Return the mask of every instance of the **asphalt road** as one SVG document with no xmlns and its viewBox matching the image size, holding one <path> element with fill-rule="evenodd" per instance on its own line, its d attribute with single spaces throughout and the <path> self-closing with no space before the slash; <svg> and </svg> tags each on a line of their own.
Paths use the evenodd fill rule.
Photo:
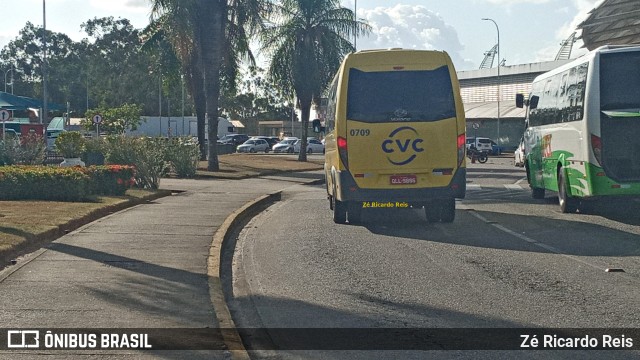
<svg viewBox="0 0 640 360">
<path fill-rule="evenodd" d="M 553 193 L 543 200 L 532 200 L 522 169 L 514 167 L 509 158 L 491 158 L 487 164 L 469 164 L 467 198 L 456 203 L 456 220 L 450 224 L 428 224 L 421 210 L 407 209 L 386 210 L 364 209 L 362 223 L 355 225 L 337 225 L 333 223 L 323 186 L 294 186 L 284 193 L 283 199 L 252 220 L 239 234 L 232 265 L 227 270 L 228 302 L 238 326 L 273 329 L 267 332 L 247 333 L 245 341 L 250 349 L 281 348 L 277 351 L 252 351 L 253 358 L 306 358 L 310 359 L 433 358 L 631 358 L 640 356 L 637 351 L 451 351 L 293 351 L 292 336 L 306 331 L 278 331 L 279 328 L 374 328 L 381 329 L 464 328 L 512 328 L 517 339 L 526 328 L 640 328 L 640 204 L 631 201 L 623 204 L 600 203 L 585 214 L 562 214 Z M 636 329 L 633 341 L 636 350 L 640 347 L 640 335 Z M 434 344 L 431 348 L 448 347 L 424 334 Z M 459 337 L 472 337 L 478 332 L 463 333 Z M 625 272 L 607 272 L 606 269 L 619 269 Z"/>
</svg>

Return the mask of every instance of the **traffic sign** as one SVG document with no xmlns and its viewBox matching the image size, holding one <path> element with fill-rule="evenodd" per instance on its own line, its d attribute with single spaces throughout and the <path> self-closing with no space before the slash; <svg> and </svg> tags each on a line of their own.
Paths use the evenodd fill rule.
<svg viewBox="0 0 640 360">
<path fill-rule="evenodd" d="M 480 124 L 476 122 L 475 122 L 472 124 L 472 128 L 476 130 L 480 127 Z"/>
<path fill-rule="evenodd" d="M 11 119 L 11 115 L 10 112 L 4 109 L 0 109 L 0 121 L 5 122 L 5 121 L 9 121 Z"/>
<path fill-rule="evenodd" d="M 102 116 L 98 114 L 94 115 L 92 119 L 94 124 L 100 124 L 102 121 Z"/>
</svg>

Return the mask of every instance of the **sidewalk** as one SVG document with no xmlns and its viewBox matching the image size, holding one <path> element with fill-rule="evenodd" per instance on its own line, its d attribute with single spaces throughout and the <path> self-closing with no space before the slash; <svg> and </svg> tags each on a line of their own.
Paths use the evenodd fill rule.
<svg viewBox="0 0 640 360">
<path fill-rule="evenodd" d="M 220 327 L 211 299 L 218 294 L 210 294 L 208 268 L 207 263 L 213 236 L 228 216 L 245 204 L 265 194 L 276 192 L 297 183 L 308 183 L 320 178 L 319 174 L 301 173 L 278 177 L 255 178 L 240 180 L 190 180 L 162 179 L 161 188 L 186 191 L 181 193 L 121 211 L 80 228 L 27 257 L 19 263 L 0 272 L 0 322 L 3 328 L 215 328 Z M 227 359 L 231 357 L 220 338 L 220 350 L 191 352 L 147 351 L 38 351 L 37 354 L 48 354 L 48 358 L 62 359 L 89 356 L 100 358 L 136 359 L 187 358 Z M 18 352 L 0 351 L 0 359 L 32 359 L 36 353 L 22 350 Z"/>
</svg>

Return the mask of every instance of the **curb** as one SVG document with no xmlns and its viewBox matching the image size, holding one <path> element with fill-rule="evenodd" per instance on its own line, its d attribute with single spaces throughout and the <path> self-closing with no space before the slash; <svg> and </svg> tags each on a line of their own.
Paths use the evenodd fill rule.
<svg viewBox="0 0 640 360">
<path fill-rule="evenodd" d="M 95 210 L 79 218 L 67 222 L 49 230 L 30 236 L 23 242 L 9 249 L 0 251 L 0 270 L 13 265 L 9 262 L 17 257 L 36 251 L 41 248 L 47 243 L 63 236 L 87 224 L 111 214 L 128 208 L 142 204 L 167 196 L 171 195 L 171 191 L 165 190 L 158 190 L 158 192 L 143 198 L 130 198 L 123 202 Z"/>
<path fill-rule="evenodd" d="M 281 174 L 288 174 L 300 172 L 309 172 L 321 170 L 324 168 L 320 167 L 316 169 L 294 170 L 263 170 L 257 171 L 253 174 L 245 174 L 234 176 L 235 175 L 213 174 L 196 174 L 195 179 L 216 179 L 235 180 L 239 180 L 251 178 L 256 178 L 264 176 L 271 176 Z"/>
<path fill-rule="evenodd" d="M 222 254 L 228 241 L 233 228 L 247 219 L 254 216 L 261 211 L 267 206 L 281 198 L 281 190 L 273 193 L 261 196 L 247 203 L 229 215 L 215 233 L 212 242 L 209 253 L 207 271 L 208 272 L 210 297 L 220 328 L 226 329 L 222 333 L 223 340 L 233 359 L 236 360 L 249 360 L 250 356 L 245 348 L 229 310 L 224 295 L 220 271 L 222 258 Z"/>
</svg>

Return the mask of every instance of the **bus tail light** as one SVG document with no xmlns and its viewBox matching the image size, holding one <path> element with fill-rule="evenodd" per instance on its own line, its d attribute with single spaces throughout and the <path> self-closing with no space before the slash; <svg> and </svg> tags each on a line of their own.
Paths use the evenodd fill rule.
<svg viewBox="0 0 640 360">
<path fill-rule="evenodd" d="M 591 134 L 591 146 L 595 157 L 598 163 L 602 166 L 604 165 L 602 159 L 602 143 L 601 138 L 593 134 Z"/>
<path fill-rule="evenodd" d="M 337 144 L 339 155 L 340 158 L 346 169 L 347 168 L 348 170 L 348 152 L 347 141 L 346 139 L 342 137 L 338 137 L 337 140 Z"/>
<path fill-rule="evenodd" d="M 464 133 L 457 136 L 457 147 L 458 163 L 458 167 L 460 167 L 465 158 L 466 138 L 466 134 Z"/>
</svg>

